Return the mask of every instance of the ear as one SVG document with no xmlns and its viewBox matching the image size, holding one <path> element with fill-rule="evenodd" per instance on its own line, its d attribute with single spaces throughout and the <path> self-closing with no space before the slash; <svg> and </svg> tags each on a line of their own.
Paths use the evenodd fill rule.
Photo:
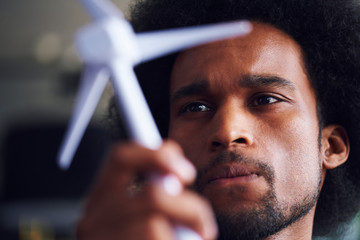
<svg viewBox="0 0 360 240">
<path fill-rule="evenodd" d="M 321 151 L 323 162 L 323 166 L 327 169 L 333 169 L 341 165 L 347 161 L 349 154 L 350 150 L 350 146 L 348 137 L 346 131 L 342 126 L 338 125 L 328 125 L 322 129 L 322 133 L 321 142 L 322 146 Z"/>
</svg>

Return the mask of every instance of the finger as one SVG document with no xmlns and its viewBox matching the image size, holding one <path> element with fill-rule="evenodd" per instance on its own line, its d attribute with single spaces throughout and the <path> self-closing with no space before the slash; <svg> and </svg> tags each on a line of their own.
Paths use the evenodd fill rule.
<svg viewBox="0 0 360 240">
<path fill-rule="evenodd" d="M 110 155 L 112 165 L 111 169 L 116 170 L 120 168 L 124 171 L 135 171 L 144 172 L 153 171 L 165 174 L 172 173 L 178 176 L 181 181 L 186 184 L 190 183 L 195 179 L 196 171 L 192 164 L 184 155 L 179 145 L 172 141 L 169 140 L 164 142 L 158 150 L 152 150 L 133 143 L 122 145 L 118 148 L 114 148 Z"/>
<path fill-rule="evenodd" d="M 195 193 L 188 190 L 186 190 L 177 196 L 173 196 L 166 193 L 162 188 L 157 185 L 153 185 L 146 193 L 148 208 L 153 208 L 154 212 L 162 213 L 163 215 L 168 216 L 170 220 L 174 223 L 189 227 L 198 233 L 205 239 L 215 239 L 217 235 L 217 226 L 210 204 L 204 199 Z"/>
<path fill-rule="evenodd" d="M 117 204 L 115 201 L 108 200 L 108 202 L 102 204 L 104 207 L 95 211 L 91 211 L 90 214 L 85 214 L 78 224 L 77 231 L 77 235 L 78 239 L 147 239 L 156 240 L 161 239 L 168 240 L 173 239 L 174 235 L 173 231 L 173 227 L 168 217 L 154 211 L 154 206 L 149 205 L 148 197 L 148 193 L 145 192 L 133 198 Z"/>
<path fill-rule="evenodd" d="M 97 202 L 98 201 L 97 197 L 112 197 L 108 195 L 116 192 L 119 196 L 124 194 L 131 183 L 133 183 L 135 176 L 151 172 L 157 172 L 166 174 L 171 173 L 175 174 L 183 184 L 190 184 L 194 179 L 196 174 L 196 170 L 188 160 L 184 156 L 180 147 L 175 142 L 167 141 L 157 151 L 145 148 L 135 143 L 123 143 L 115 145 L 112 149 L 109 154 L 108 160 L 104 166 L 93 192 L 93 196 Z"/>
<path fill-rule="evenodd" d="M 153 188 L 152 183 L 145 186 L 142 190 L 132 197 L 124 198 L 117 196 L 120 194 L 107 195 L 110 197 L 103 198 L 97 202 L 93 202 L 92 207 L 87 207 L 84 213 L 83 218 L 87 220 L 87 225 L 95 225 L 97 222 L 97 225 L 109 226 L 115 224 L 119 225 L 123 225 L 128 223 L 134 220 L 134 222 L 139 221 L 144 221 L 141 219 L 147 219 L 150 215 L 154 215 L 162 207 L 152 205 L 152 203 L 157 201 L 152 201 L 153 195 L 158 193 L 153 191 L 154 186 Z M 156 202 L 160 205 L 162 203 Z"/>
<path fill-rule="evenodd" d="M 103 231 L 113 232 L 118 234 L 125 234 L 136 233 L 136 231 L 131 231 L 128 229 L 135 229 L 150 232 L 155 235 L 156 231 L 162 227 L 156 227 L 157 217 L 153 216 L 162 216 L 167 220 L 170 225 L 178 225 L 185 226 L 195 231 L 205 239 L 214 239 L 217 234 L 217 227 L 209 204 L 198 195 L 187 190 L 177 196 L 172 196 L 168 194 L 160 187 L 156 185 L 152 185 L 147 187 L 144 191 L 132 198 L 127 199 L 122 202 L 117 202 L 112 199 L 105 199 L 108 201 L 102 203 L 103 208 L 98 208 L 97 211 L 92 210 L 91 214 L 84 217 L 83 223 L 84 229 L 100 233 Z"/>
<path fill-rule="evenodd" d="M 130 236 L 136 236 L 138 237 L 124 238 L 120 239 L 135 239 L 144 240 L 142 239 L 149 240 L 175 240 L 174 238 L 175 236 L 173 230 L 173 226 L 166 216 L 159 214 L 150 214 L 145 221 L 136 221 L 135 224 L 129 224 L 127 228 L 127 235 Z M 139 233 L 143 233 L 145 236 L 139 236 Z"/>
<path fill-rule="evenodd" d="M 126 189 L 136 174 L 150 171 L 159 172 L 164 174 L 171 173 L 175 174 L 180 180 L 184 184 L 190 183 L 195 178 L 195 168 L 185 159 L 180 147 L 176 144 L 170 141 L 165 143 L 159 150 L 155 151 L 147 149 L 137 144 L 122 144 L 115 146 L 109 155 L 109 159 L 105 165 L 101 173 L 96 187 L 92 194 L 85 210 L 85 214 L 79 224 L 84 232 L 91 232 L 95 231 L 101 234 L 101 229 L 105 230 L 109 228 L 115 232 L 127 232 L 122 226 L 141 226 L 144 228 L 150 225 L 150 219 L 159 214 L 155 207 L 151 205 L 151 201 L 147 201 L 148 194 L 145 191 L 130 198 Z M 168 221 L 169 217 L 165 214 L 160 214 Z M 151 189 L 148 185 L 144 189 Z"/>
</svg>

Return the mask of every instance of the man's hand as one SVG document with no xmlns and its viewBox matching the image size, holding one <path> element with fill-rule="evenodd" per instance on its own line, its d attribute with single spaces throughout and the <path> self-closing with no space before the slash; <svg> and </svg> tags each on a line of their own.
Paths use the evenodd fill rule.
<svg viewBox="0 0 360 240">
<path fill-rule="evenodd" d="M 217 232 L 217 227 L 209 204 L 203 199 L 193 192 L 186 190 L 175 196 L 167 193 L 158 181 L 146 183 L 132 188 L 135 178 L 153 173 L 164 175 L 172 174 L 176 176 L 184 186 L 195 180 L 196 170 L 184 156 L 180 147 L 174 142 L 166 141 L 159 150 L 153 151 L 133 143 L 114 146 L 110 153 L 109 158 L 90 197 L 83 216 L 78 225 L 77 234 L 78 239 L 95 240 L 119 239 L 164 240 L 174 239 L 173 228 L 175 223 L 194 230 L 204 239 L 215 239 Z"/>
</svg>

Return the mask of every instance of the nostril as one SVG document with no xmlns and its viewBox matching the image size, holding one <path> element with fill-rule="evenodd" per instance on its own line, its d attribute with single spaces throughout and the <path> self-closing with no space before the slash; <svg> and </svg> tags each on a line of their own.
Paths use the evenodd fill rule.
<svg viewBox="0 0 360 240">
<path fill-rule="evenodd" d="M 239 138 L 234 141 L 236 143 L 245 144 L 246 143 L 246 139 L 242 138 Z"/>
<path fill-rule="evenodd" d="M 244 146 L 248 144 L 248 140 L 245 138 L 238 138 L 230 142 L 213 141 L 211 143 L 211 148 L 214 150 L 224 147 L 226 148 L 233 144 L 238 144 L 242 146 Z"/>
</svg>

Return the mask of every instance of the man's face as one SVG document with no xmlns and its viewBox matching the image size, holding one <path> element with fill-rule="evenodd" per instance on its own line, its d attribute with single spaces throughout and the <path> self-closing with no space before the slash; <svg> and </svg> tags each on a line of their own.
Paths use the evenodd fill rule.
<svg viewBox="0 0 360 240">
<path fill-rule="evenodd" d="M 284 33 L 271 26 L 257 23 L 253 25 L 253 31 L 247 36 L 206 45 L 188 50 L 180 54 L 173 68 L 170 91 L 170 116 L 169 137 L 178 141 L 183 148 L 186 156 L 197 166 L 199 176 L 194 188 L 209 199 L 220 222 L 225 222 L 225 228 L 238 227 L 245 229 L 242 237 L 248 236 L 252 238 L 269 235 L 290 224 L 314 208 L 319 189 L 321 167 L 319 157 L 319 130 L 315 95 L 305 71 L 300 48 L 297 43 Z M 254 225 L 253 229 L 246 229 L 248 225 Z"/>
</svg>

